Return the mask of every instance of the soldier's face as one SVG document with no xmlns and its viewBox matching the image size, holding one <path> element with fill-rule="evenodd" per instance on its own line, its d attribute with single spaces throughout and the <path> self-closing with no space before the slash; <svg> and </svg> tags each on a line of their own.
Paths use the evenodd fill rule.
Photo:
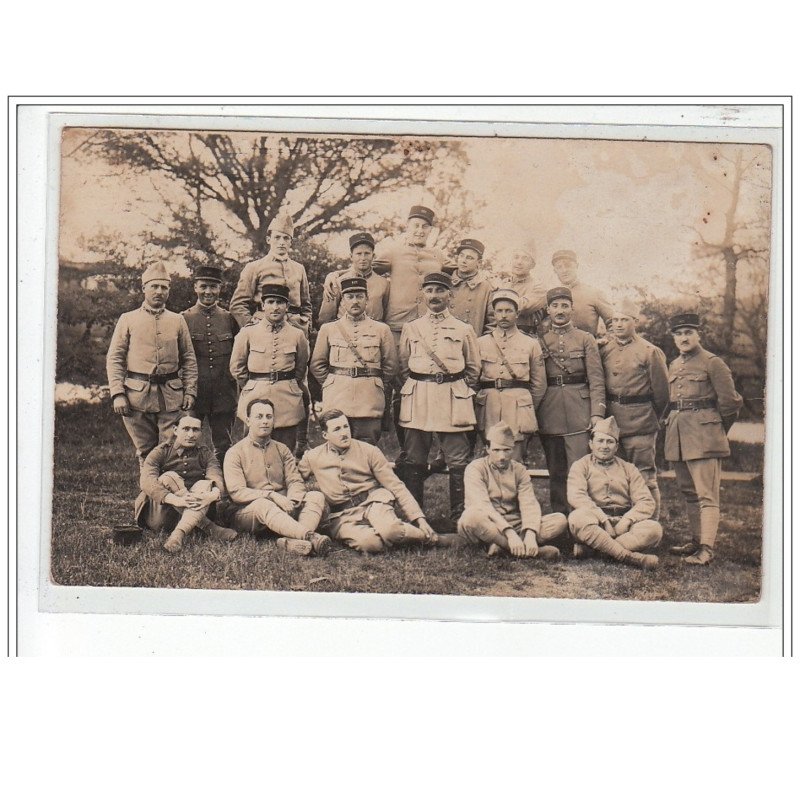
<svg viewBox="0 0 800 800">
<path fill-rule="evenodd" d="M 451 291 L 446 287 L 440 284 L 428 284 L 423 287 L 423 295 L 428 308 L 435 313 L 441 313 L 448 307 L 451 297 Z"/>
<path fill-rule="evenodd" d="M 413 217 L 408 220 L 406 229 L 409 241 L 418 245 L 425 245 L 431 230 L 431 225 L 423 219 L 417 217 Z"/>
<path fill-rule="evenodd" d="M 577 262 L 570 259 L 558 259 L 554 265 L 554 270 L 558 278 L 563 284 L 568 285 L 574 283 L 577 278 L 578 267 Z"/>
<path fill-rule="evenodd" d="M 195 447 L 201 436 L 201 420 L 190 417 L 184 417 L 175 428 L 175 442 L 178 447 Z"/>
<path fill-rule="evenodd" d="M 276 324 L 285 319 L 288 309 L 288 305 L 286 301 L 276 297 L 266 297 L 262 302 L 262 308 L 265 317 L 271 324 Z"/>
<path fill-rule="evenodd" d="M 590 449 L 593 454 L 601 460 L 608 460 L 615 454 L 618 447 L 618 443 L 616 439 L 604 433 L 595 433 L 590 440 Z"/>
<path fill-rule="evenodd" d="M 571 321 L 572 313 L 572 303 L 568 300 L 564 298 L 555 298 L 548 306 L 548 314 L 555 325 L 564 325 Z"/>
<path fill-rule="evenodd" d="M 275 231 L 269 233 L 270 254 L 284 259 L 288 254 L 291 246 L 292 238 L 289 234 Z"/>
<path fill-rule="evenodd" d="M 341 416 L 327 421 L 326 429 L 322 434 L 323 438 L 335 447 L 341 450 L 346 449 L 350 446 L 351 440 L 351 432 L 349 422 L 346 416 Z"/>
<path fill-rule="evenodd" d="M 477 252 L 469 248 L 464 248 L 458 253 L 457 260 L 457 266 L 459 271 L 463 274 L 473 274 L 479 269 L 481 258 Z"/>
<path fill-rule="evenodd" d="M 157 280 L 147 281 L 143 288 L 143 291 L 146 302 L 153 308 L 163 308 L 169 296 L 170 285 L 167 281 Z"/>
<path fill-rule="evenodd" d="M 247 424 L 251 433 L 260 438 L 265 438 L 271 435 L 274 427 L 274 412 L 272 407 L 265 403 L 256 403 L 251 406 L 249 414 L 247 418 Z"/>
<path fill-rule="evenodd" d="M 623 339 L 628 339 L 632 337 L 635 332 L 636 326 L 636 322 L 631 316 L 619 315 L 614 314 L 611 318 L 611 332 L 616 336 Z"/>
<path fill-rule="evenodd" d="M 345 312 L 354 317 L 360 317 L 364 312 L 366 307 L 367 297 L 366 293 L 362 291 L 348 291 L 343 293 L 342 302 Z"/>
<path fill-rule="evenodd" d="M 511 269 L 513 274 L 520 277 L 528 275 L 535 265 L 533 258 L 528 254 L 522 251 L 514 251 L 511 256 Z"/>
<path fill-rule="evenodd" d="M 194 288 L 197 298 L 201 305 L 209 307 L 218 302 L 221 289 L 221 284 L 215 281 L 207 280 L 197 280 L 194 284 Z"/>
<path fill-rule="evenodd" d="M 695 350 L 700 345 L 700 339 L 698 330 L 692 327 L 682 327 L 672 331 L 673 338 L 680 353 L 689 353 Z"/>
<path fill-rule="evenodd" d="M 509 329 L 516 325 L 518 318 L 518 311 L 516 307 L 512 302 L 505 300 L 498 300 L 494 305 L 494 312 L 497 327 L 503 330 Z"/>
<path fill-rule="evenodd" d="M 351 252 L 351 262 L 354 268 L 361 272 L 365 272 L 369 270 L 372 264 L 374 253 L 373 249 L 369 245 L 363 244 L 358 244 Z"/>
<path fill-rule="evenodd" d="M 506 468 L 511 461 L 511 457 L 513 448 L 507 445 L 490 442 L 488 445 L 487 456 L 488 454 L 489 463 L 502 469 Z"/>
</svg>

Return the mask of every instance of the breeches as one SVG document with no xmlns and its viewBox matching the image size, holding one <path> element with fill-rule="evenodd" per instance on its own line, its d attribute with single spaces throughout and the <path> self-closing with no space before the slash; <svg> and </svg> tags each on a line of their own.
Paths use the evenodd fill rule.
<svg viewBox="0 0 800 800">
<path fill-rule="evenodd" d="M 654 520 L 649 519 L 634 523 L 627 532 L 615 537 L 618 544 L 630 551 L 635 552 L 654 547 L 661 541 L 663 530 L 661 524 Z M 598 523 L 596 515 L 590 510 L 581 508 L 571 512 L 569 516 L 569 528 L 572 535 L 578 542 L 592 546 L 596 545 L 598 541 L 598 535 L 605 536 L 605 529 Z"/>
<path fill-rule="evenodd" d="M 589 432 L 583 432 L 564 436 L 540 434 L 541 439 L 549 474 L 550 496 L 550 504 L 553 511 L 565 514 L 569 513 L 570 508 L 567 502 L 567 493 L 566 486 L 568 473 L 571 465 L 584 456 L 589 452 Z"/>
<path fill-rule="evenodd" d="M 651 490 L 657 487 L 656 452 L 656 442 L 657 432 L 625 436 L 620 438 L 618 455 L 625 460 L 635 465 L 643 475 L 647 485 Z"/>
<path fill-rule="evenodd" d="M 308 491 L 302 503 L 290 514 L 284 511 L 268 498 L 259 498 L 236 510 L 232 517 L 232 524 L 238 530 L 246 533 L 267 532 L 290 538 L 305 539 L 308 533 L 316 531 L 325 508 L 324 496 L 319 491 Z"/>
<path fill-rule="evenodd" d="M 173 411 L 144 412 L 131 409 L 130 414 L 122 417 L 123 423 L 136 449 L 136 454 L 142 464 L 148 453 L 161 442 L 167 441 L 170 437 L 175 423 L 183 412 L 181 410 Z"/>
<path fill-rule="evenodd" d="M 180 523 L 188 530 L 196 526 L 198 521 L 205 516 L 214 518 L 214 503 L 204 503 L 199 509 L 179 509 L 166 503 L 160 502 L 146 496 L 140 497 L 137 507 L 141 504 L 141 508 L 137 515 L 137 521 L 146 528 L 153 531 L 164 530 L 172 531 Z M 187 490 L 181 477 L 176 472 L 168 472 L 160 475 L 159 482 L 175 495 L 200 494 L 207 492 L 213 487 L 213 482 L 209 480 L 200 480 L 192 485 L 191 490 Z"/>
<path fill-rule="evenodd" d="M 472 449 L 466 432 L 439 432 L 437 435 L 448 467 L 465 469 L 470 460 Z M 422 467 L 426 466 L 433 438 L 433 432 L 423 431 L 412 428 L 405 428 L 405 446 L 408 464 Z"/>
<path fill-rule="evenodd" d="M 458 522 L 458 534 L 468 543 L 473 545 L 498 543 L 498 536 L 505 538 L 497 524 L 488 517 L 485 510 L 478 507 L 472 507 L 465 510 Z M 542 517 L 539 531 L 537 535 L 537 544 L 543 544 L 556 538 L 567 531 L 567 519 L 565 515 L 560 513 L 551 513 Z M 520 518 L 516 517 L 507 519 L 509 524 L 518 534 L 522 533 Z"/>
<path fill-rule="evenodd" d="M 352 437 L 354 438 L 377 446 L 381 437 L 382 422 L 382 418 L 350 417 L 349 420 Z"/>
<path fill-rule="evenodd" d="M 298 429 L 300 422 L 296 425 L 282 428 L 274 428 L 271 439 L 286 445 L 293 453 L 296 445 Z"/>
<path fill-rule="evenodd" d="M 213 446 L 221 463 L 224 455 L 230 447 L 232 443 L 232 435 L 234 428 L 235 414 L 235 410 L 230 410 L 220 412 L 208 413 L 203 416 L 208 420 L 211 431 Z"/>
<path fill-rule="evenodd" d="M 680 488 L 687 503 L 692 504 L 699 504 L 700 508 L 719 508 L 720 483 L 721 479 L 721 460 L 716 458 L 698 459 L 686 461 L 672 462 Z"/>
<path fill-rule="evenodd" d="M 348 546 L 360 552 L 371 553 L 378 553 L 406 540 L 406 528 L 414 528 L 398 518 L 392 505 L 386 503 L 372 502 L 350 509 L 330 519 L 329 526 L 333 536 Z"/>
</svg>

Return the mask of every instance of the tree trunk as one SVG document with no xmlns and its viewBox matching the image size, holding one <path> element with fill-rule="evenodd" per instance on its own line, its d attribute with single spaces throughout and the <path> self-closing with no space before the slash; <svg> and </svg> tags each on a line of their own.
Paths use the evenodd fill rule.
<svg viewBox="0 0 800 800">
<path fill-rule="evenodd" d="M 735 325 L 736 303 L 737 271 L 738 257 L 733 251 L 733 247 L 727 247 L 722 251 L 725 262 L 725 286 L 723 306 L 723 325 L 722 338 L 728 353 L 732 350 Z"/>
</svg>

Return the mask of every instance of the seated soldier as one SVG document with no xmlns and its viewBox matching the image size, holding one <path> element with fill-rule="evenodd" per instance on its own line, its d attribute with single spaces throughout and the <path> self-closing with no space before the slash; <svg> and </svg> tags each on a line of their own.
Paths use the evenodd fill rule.
<svg viewBox="0 0 800 800">
<path fill-rule="evenodd" d="M 619 441 L 619 430 L 615 418 L 611 416 L 596 423 L 590 435 L 590 453 L 574 463 L 570 469 L 567 485 L 568 502 L 574 509 L 569 516 L 569 528 L 577 543 L 575 551 L 576 558 L 586 555 L 585 545 L 622 563 L 652 570 L 658 565 L 658 556 L 638 552 L 656 546 L 662 538 L 662 527 L 653 517 L 657 506 L 642 475 L 635 466 L 615 456 Z"/>
<path fill-rule="evenodd" d="M 274 406 L 269 399 L 254 399 L 248 403 L 246 410 L 247 436 L 229 449 L 224 460 L 225 482 L 231 499 L 236 506 L 231 519 L 237 530 L 250 533 L 265 532 L 278 534 L 278 548 L 300 555 L 325 555 L 330 545 L 329 537 L 316 533 L 324 508 L 324 498 L 320 492 L 306 490 L 291 451 L 287 446 L 272 439 L 274 423 Z"/>
<path fill-rule="evenodd" d="M 399 544 L 438 544 L 440 539 L 427 522 L 424 513 L 405 485 L 395 474 L 386 458 L 377 446 L 352 438 L 348 417 L 339 409 L 331 409 L 320 415 L 319 422 L 326 443 L 306 453 L 300 462 L 299 470 L 304 479 L 315 481 L 329 505 L 329 526 L 334 537 L 356 550 L 365 553 L 378 553 Z M 412 525 L 399 519 L 395 511 L 395 502 L 404 516 Z"/>
<path fill-rule="evenodd" d="M 184 538 L 196 528 L 203 530 L 213 538 L 231 542 L 237 535 L 236 531 L 216 525 L 208 516 L 214 514 L 214 503 L 220 499 L 224 488 L 222 472 L 214 450 L 199 443 L 201 432 L 201 420 L 197 417 L 187 414 L 175 421 L 173 438 L 153 448 L 145 460 L 140 477 L 140 484 L 142 491 L 135 501 L 135 516 L 138 523 L 153 531 L 165 530 L 172 531 L 163 547 L 174 554 L 182 548 Z"/>
<path fill-rule="evenodd" d="M 567 532 L 567 519 L 562 513 L 553 513 L 543 517 L 528 474 L 524 466 L 510 458 L 515 444 L 513 431 L 507 423 L 499 422 L 487 431 L 487 456 L 470 462 L 465 472 L 465 510 L 458 522 L 458 532 L 463 541 L 469 544 L 487 544 L 489 556 L 505 551 L 516 557 L 539 557 L 546 560 L 556 560 L 561 556 L 557 547 L 543 544 Z"/>
</svg>

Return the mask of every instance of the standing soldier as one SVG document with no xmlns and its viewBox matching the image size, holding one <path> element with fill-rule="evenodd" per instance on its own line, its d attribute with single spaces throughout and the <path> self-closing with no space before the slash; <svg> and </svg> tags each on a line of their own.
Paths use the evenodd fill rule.
<svg viewBox="0 0 800 800">
<path fill-rule="evenodd" d="M 377 445 L 381 435 L 381 426 L 385 405 L 384 387 L 390 385 L 396 376 L 398 368 L 397 352 L 391 332 L 386 324 L 369 318 L 364 311 L 369 303 L 368 282 L 362 277 L 348 277 L 340 279 L 344 316 L 338 320 L 324 324 L 319 332 L 310 364 L 310 371 L 322 387 L 322 401 L 324 410 L 339 408 L 348 418 L 353 437 Z"/>
<path fill-rule="evenodd" d="M 519 314 L 517 328 L 527 334 L 533 336 L 537 334 L 539 324 L 546 315 L 546 293 L 542 281 L 533 275 L 535 260 L 532 252 L 525 248 L 515 248 L 510 255 L 510 263 L 511 271 L 509 276 L 503 275 L 496 280 L 496 288 L 511 289 L 519 295 Z"/>
<path fill-rule="evenodd" d="M 453 301 L 451 309 L 453 316 L 472 326 L 477 336 L 481 336 L 487 328 L 487 316 L 489 305 L 489 299 L 493 290 L 492 283 L 486 275 L 481 273 L 482 259 L 485 248 L 483 243 L 474 239 L 464 239 L 459 244 L 457 250 L 457 269 L 451 276 L 453 288 Z"/>
<path fill-rule="evenodd" d="M 247 325 L 253 317 L 254 310 L 258 307 L 261 289 L 264 284 L 283 284 L 288 287 L 289 299 L 287 320 L 293 325 L 301 329 L 308 338 L 312 313 L 309 285 L 305 267 L 289 257 L 294 231 L 293 219 L 289 214 L 277 214 L 268 227 L 269 254 L 264 257 L 244 265 L 230 303 L 230 310 L 240 327 Z"/>
<path fill-rule="evenodd" d="M 285 285 L 267 284 L 261 288 L 263 317 L 246 325 L 235 337 L 229 369 L 241 388 L 237 414 L 242 421 L 246 421 L 246 409 L 254 398 L 269 399 L 274 407 L 274 429 L 270 437 L 293 450 L 296 442 L 298 424 L 304 419 L 305 412 L 302 385 L 305 379 L 309 356 L 308 340 L 302 331 L 286 322 L 290 291 Z"/>
<path fill-rule="evenodd" d="M 547 386 L 546 374 L 541 346 L 537 340 L 520 332 L 517 326 L 520 297 L 513 290 L 496 290 L 491 299 L 496 326 L 492 332 L 480 337 L 478 342 L 481 364 L 480 387 L 476 400 L 477 426 L 486 442 L 488 429 L 500 422 L 506 423 L 514 434 L 513 460 L 524 463 L 524 457 L 530 437 L 538 428 L 536 409 L 544 396 Z"/>
<path fill-rule="evenodd" d="M 194 273 L 194 290 L 199 302 L 182 313 L 191 335 L 199 370 L 198 394 L 194 410 L 200 419 L 207 418 L 210 426 L 214 447 L 221 461 L 230 445 L 237 401 L 237 387 L 229 372 L 228 367 L 234 339 L 239 327 L 232 315 L 218 304 L 222 281 L 222 269 L 211 266 L 199 266 Z"/>
<path fill-rule="evenodd" d="M 349 241 L 351 256 L 351 265 L 349 269 L 332 273 L 326 276 L 323 291 L 323 298 L 317 321 L 321 325 L 343 316 L 344 311 L 341 307 L 342 293 L 341 283 L 343 279 L 356 277 L 365 279 L 367 287 L 367 298 L 366 315 L 372 319 L 379 321 L 384 321 L 389 294 L 389 283 L 388 279 L 376 273 L 372 268 L 375 245 L 373 236 L 367 232 L 359 232 L 350 237 Z"/>
<path fill-rule="evenodd" d="M 597 336 L 600 321 L 605 323 L 610 317 L 614 308 L 601 291 L 578 280 L 578 262 L 576 254 L 570 250 L 559 250 L 554 253 L 552 259 L 552 265 L 561 285 L 570 288 L 573 298 L 573 324 L 576 328 L 589 332 L 593 336 Z"/>
<path fill-rule="evenodd" d="M 424 508 L 424 482 L 427 475 L 427 460 L 433 436 L 437 432 L 449 470 L 450 515 L 455 524 L 464 508 L 464 470 L 472 454 L 467 435 L 476 423 L 473 401 L 480 367 L 476 335 L 470 326 L 454 318 L 448 309 L 452 300 L 452 284 L 449 276 L 440 272 L 427 274 L 423 281 L 423 291 L 428 313 L 403 327 L 399 351 L 402 383 L 399 422 L 406 432 L 408 463 L 401 466 L 401 476 L 419 504 Z"/>
<path fill-rule="evenodd" d="M 666 358 L 660 349 L 637 334 L 636 327 L 640 311 L 632 301 L 626 299 L 621 302 L 611 315 L 610 324 L 611 340 L 600 350 L 605 376 L 607 413 L 615 418 L 619 428 L 619 456 L 636 466 L 642 474 L 656 504 L 653 520 L 659 518 L 661 498 L 657 482 L 656 457 L 656 441 L 660 420 L 665 412 L 669 398 Z"/>
<path fill-rule="evenodd" d="M 182 316 L 165 309 L 170 287 L 170 278 L 162 264 L 147 267 L 142 276 L 144 301 L 140 308 L 121 315 L 114 330 L 107 355 L 106 365 L 114 413 L 122 416 L 125 427 L 135 447 L 140 467 L 148 454 L 159 442 L 170 438 L 174 425 L 182 410 L 190 410 L 194 405 L 197 394 L 197 363 L 187 324 Z"/>
<path fill-rule="evenodd" d="M 550 476 L 550 501 L 553 512 L 569 513 L 566 492 L 567 475 L 572 464 L 588 452 L 589 428 L 605 416 L 605 394 L 603 369 L 597 345 L 593 336 L 575 327 L 571 322 L 573 308 L 571 290 L 566 287 L 557 287 L 547 292 L 548 312 L 552 325 L 540 338 L 544 357 L 547 377 L 547 389 L 538 409 L 540 435 Z"/>
<path fill-rule="evenodd" d="M 673 464 L 686 503 L 692 539 L 689 543 L 669 549 L 671 553 L 685 556 L 684 562 L 694 565 L 706 565 L 711 562 L 719 523 L 719 500 L 721 473 L 721 459 L 730 455 L 727 433 L 735 421 L 743 402 L 735 387 L 730 369 L 720 358 L 701 347 L 699 331 L 700 319 L 696 313 L 683 313 L 671 317 L 670 328 L 680 355 L 669 366 L 670 401 L 665 444 L 665 458 Z"/>
</svg>

